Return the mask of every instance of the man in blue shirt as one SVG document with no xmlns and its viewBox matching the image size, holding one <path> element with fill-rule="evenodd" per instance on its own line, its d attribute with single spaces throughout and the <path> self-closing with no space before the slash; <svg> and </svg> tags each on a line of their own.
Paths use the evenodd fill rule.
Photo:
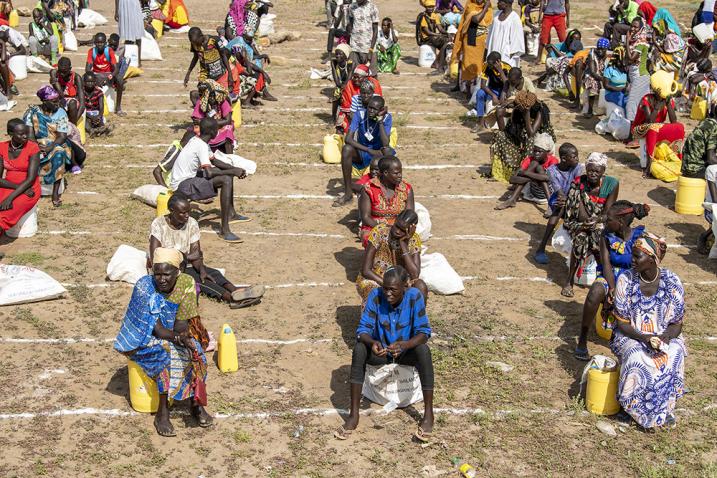
<svg viewBox="0 0 717 478">
<path fill-rule="evenodd" d="M 424 416 L 414 436 L 420 441 L 427 442 L 431 434 L 434 420 L 433 411 L 433 398 L 434 378 L 431 354 L 427 342 L 432 332 L 425 309 L 425 302 L 420 290 L 406 287 L 410 276 L 401 265 L 390 269 L 384 274 L 382 287 L 374 289 L 369 295 L 357 331 L 357 342 L 353 352 L 350 379 L 350 414 L 344 425 L 335 432 L 335 438 L 346 440 L 359 423 L 359 410 L 366 365 L 385 365 L 389 363 L 397 363 L 416 367 L 420 378 L 424 404 Z"/>
<path fill-rule="evenodd" d="M 332 204 L 336 207 L 350 203 L 353 197 L 353 193 L 358 191 L 354 190 L 354 181 L 358 180 L 368 171 L 371 161 L 374 157 L 381 157 L 393 154 L 393 150 L 389 146 L 389 142 L 392 125 L 392 115 L 386 111 L 384 97 L 374 96 L 368 101 L 366 109 L 360 108 L 353 114 L 349 130 L 345 138 L 345 144 L 342 150 L 342 171 L 344 187 L 344 194 Z"/>
</svg>

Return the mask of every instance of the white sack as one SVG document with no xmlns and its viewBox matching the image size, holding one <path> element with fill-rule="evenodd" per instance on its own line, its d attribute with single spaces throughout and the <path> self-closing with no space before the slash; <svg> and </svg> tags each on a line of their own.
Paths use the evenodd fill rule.
<svg viewBox="0 0 717 478">
<path fill-rule="evenodd" d="M 53 68 L 49 63 L 42 59 L 38 57 L 32 56 L 27 56 L 27 71 L 33 73 L 49 73 Z"/>
<path fill-rule="evenodd" d="M 436 59 L 436 55 L 433 47 L 428 44 L 424 44 L 419 47 L 419 56 L 418 63 L 420 67 L 427 68 L 431 67 L 431 66 Z"/>
<path fill-rule="evenodd" d="M 0 264 L 0 305 L 10 305 L 34 302 L 53 299 L 59 297 L 65 293 L 66 289 L 57 281 L 45 273 L 32 267 L 13 265 Z"/>
<path fill-rule="evenodd" d="M 429 212 L 421 203 L 415 202 L 415 211 L 418 216 L 418 223 L 416 227 L 416 232 L 419 236 L 422 242 L 427 241 L 431 236 L 431 231 L 432 225 Z"/>
<path fill-rule="evenodd" d="M 14 76 L 16 81 L 22 80 L 26 79 L 28 74 L 27 65 L 27 56 L 23 55 L 12 56 L 8 61 L 8 65 Z"/>
<path fill-rule="evenodd" d="M 5 233 L 8 237 L 15 238 L 26 238 L 33 237 L 37 232 L 38 228 L 37 215 L 38 208 L 36 204 L 32 209 L 25 214 L 12 228 L 8 229 Z"/>
<path fill-rule="evenodd" d="M 221 161 L 230 164 L 234 167 L 241 168 L 245 170 L 247 175 L 251 175 L 255 173 L 257 168 L 256 162 L 235 154 L 226 154 L 220 151 L 216 151 L 214 154 L 215 159 L 219 159 Z"/>
<path fill-rule="evenodd" d="M 130 197 L 133 199 L 139 200 L 144 203 L 153 207 L 157 207 L 157 196 L 161 193 L 167 193 L 168 189 L 166 187 L 156 184 L 150 184 L 141 186 L 134 190 Z"/>
<path fill-rule="evenodd" d="M 406 407 L 423 399 L 419 375 L 415 367 L 392 363 L 381 366 L 367 365 L 364 383 L 362 389 L 362 395 L 371 401 L 380 405 L 385 405 L 390 402 L 394 403 L 397 407 Z"/>
<path fill-rule="evenodd" d="M 631 123 L 620 110 L 613 110 L 608 120 L 608 129 L 616 140 L 623 141 L 627 139 L 630 135 Z"/>
<path fill-rule="evenodd" d="M 423 254 L 421 257 L 421 270 L 420 277 L 432 292 L 443 295 L 447 295 L 459 293 L 463 291 L 464 287 L 462 279 L 450 265 L 444 256 L 439 253 L 433 253 L 431 254 Z"/>
<path fill-rule="evenodd" d="M 147 256 L 146 252 L 127 245 L 120 245 L 107 266 L 107 278 L 111 281 L 123 281 L 134 285 L 139 279 L 147 274 L 146 264 Z"/>
<path fill-rule="evenodd" d="M 159 61 L 163 60 L 159 46 L 157 42 L 149 33 L 145 32 L 141 42 L 141 54 L 142 60 L 153 61 Z"/>
<path fill-rule="evenodd" d="M 571 252 L 572 248 L 572 243 L 571 238 L 567 230 L 566 230 L 562 224 L 555 232 L 552 238 L 552 246 L 555 251 L 565 256 L 569 256 Z"/>
<path fill-rule="evenodd" d="M 73 52 L 78 51 L 78 42 L 73 32 L 68 28 L 63 34 L 63 42 L 65 51 Z"/>
<path fill-rule="evenodd" d="M 93 10 L 85 8 L 81 12 L 78 17 L 78 26 L 88 28 L 104 25 L 108 23 L 108 20 L 104 16 Z"/>
</svg>

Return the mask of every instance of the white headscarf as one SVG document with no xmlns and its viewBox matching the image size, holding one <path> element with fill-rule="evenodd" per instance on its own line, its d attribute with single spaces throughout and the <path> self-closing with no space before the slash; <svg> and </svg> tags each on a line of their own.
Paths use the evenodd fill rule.
<svg viewBox="0 0 717 478">
<path fill-rule="evenodd" d="M 554 153 L 555 144 L 550 134 L 546 133 L 540 133 L 535 135 L 533 144 L 539 148 L 550 153 Z"/>
<path fill-rule="evenodd" d="M 603 153 L 597 152 L 593 152 L 587 157 L 586 165 L 592 164 L 606 168 L 608 161 L 608 157 Z"/>
</svg>

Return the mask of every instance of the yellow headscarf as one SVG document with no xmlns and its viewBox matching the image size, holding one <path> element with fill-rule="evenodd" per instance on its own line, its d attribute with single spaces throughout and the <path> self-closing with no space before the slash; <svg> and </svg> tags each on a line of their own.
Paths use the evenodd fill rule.
<svg viewBox="0 0 717 478">
<path fill-rule="evenodd" d="M 159 247 L 155 249 L 153 263 L 156 264 L 161 264 L 165 263 L 174 266 L 175 268 L 179 268 L 183 260 L 183 255 L 179 250 L 172 248 L 167 248 Z"/>
</svg>

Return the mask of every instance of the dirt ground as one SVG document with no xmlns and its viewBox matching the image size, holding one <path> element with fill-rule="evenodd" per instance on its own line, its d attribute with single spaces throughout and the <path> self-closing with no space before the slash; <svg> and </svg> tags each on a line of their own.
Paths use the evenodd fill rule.
<svg viewBox="0 0 717 478">
<path fill-rule="evenodd" d="M 235 229 L 246 242 L 229 246 L 215 235 L 216 219 L 201 220 L 206 264 L 224 268 L 233 282 L 270 285 L 262 305 L 238 312 L 204 298 L 201 305 L 202 321 L 216 334 L 228 322 L 239 338 L 239 372 L 225 375 L 211 366 L 208 380 L 209 410 L 218 417 L 213 429 L 197 429 L 180 403 L 172 413 L 178 437 L 165 440 L 154 433 L 151 416 L 132 413 L 128 398 L 126 360 L 111 348 L 132 289 L 126 284 L 105 282 L 106 265 L 120 243 L 145 248 L 154 209 L 128 198 L 133 188 L 153 182 L 150 171 L 170 141 L 180 137 L 189 119 L 188 91 L 180 83 L 190 59 L 185 35 L 168 35 L 160 41 L 164 62 L 146 62 L 143 77 L 130 80 L 124 101 L 127 117 L 109 117 L 118 126 L 112 138 L 89 141 L 87 167 L 81 176 L 71 177 L 62 208 L 54 209 L 46 198 L 40 202 L 40 232 L 34 238 L 0 242 L 7 263 L 33 265 L 71 286 L 62 300 L 1 308 L 0 373 L 0 476 L 311 476 L 457 476 L 450 459 L 456 457 L 474 464 L 481 476 L 717 476 L 717 364 L 715 264 L 697 253 L 693 244 L 706 225 L 702 216 L 680 216 L 673 211 L 675 185 L 641 179 L 636 155 L 592 131 L 597 119 L 585 120 L 565 108 L 565 101 L 546 93 L 560 141 L 576 143 L 583 159 L 593 150 L 610 155 L 609 173 L 621 179 L 620 197 L 654 206 L 644 224 L 672 244 L 664 263 L 686 282 L 687 394 L 680 403 L 676 430 L 649 435 L 630 428 L 611 438 L 596 429 L 597 418 L 586 413 L 578 392 L 583 364 L 571 358 L 586 290 L 577 288 L 573 300 L 559 296 L 567 271 L 563 258 L 549 248 L 550 266 L 538 266 L 530 259 L 544 229 L 543 209 L 524 203 L 501 213 L 492 209 L 505 187 L 481 178 L 475 168 L 489 162 L 490 134 L 473 135 L 462 99 L 449 91 L 449 82 L 418 67 L 413 22 L 418 12 L 418 1 L 377 0 L 381 16 L 392 16 L 402 44 L 401 76 L 381 75 L 389 108 L 399 127 L 399 154 L 418 199 L 431 213 L 434 237 L 427 242 L 428 252 L 441 252 L 466 280 L 464 295 L 431 297 L 428 312 L 435 334 L 431 341 L 436 371 L 436 404 L 438 411 L 434 442 L 426 448 L 410 441 L 422 406 L 385 415 L 368 403 L 358 431 L 346 443 L 333 440 L 332 431 L 342 422 L 336 411 L 348 408 L 348 373 L 360 301 L 354 285 L 362 250 L 354 235 L 356 208 L 332 208 L 331 197 L 339 192 L 340 167 L 322 164 L 319 144 L 328 132 L 330 81 L 308 79 L 308 67 L 321 68 L 320 56 L 325 47 L 323 0 L 277 0 L 277 29 L 301 32 L 302 40 L 270 46 L 272 91 L 280 100 L 257 110 L 245 110 L 238 153 L 258 162 L 258 174 L 236 183 L 239 210 L 255 220 Z M 607 4 L 573 0 L 573 26 L 582 26 L 585 45 L 591 45 L 606 15 Z M 193 23 L 209 31 L 222 22 L 227 2 L 186 1 Z M 0 114 L 4 120 L 21 115 L 46 77 L 35 74 L 17 84 L 22 93 L 14 112 Z M 692 1 L 664 2 L 683 23 L 691 18 Z M 610 353 L 606 343 L 592 333 L 589 346 L 592 353 Z M 95 1 L 91 7 L 112 18 L 111 1 Z M 492 360 L 516 367 L 506 374 L 485 364 Z M 69 55 L 76 67 L 83 67 L 85 51 Z M 77 37 L 85 39 L 97 30 L 81 30 Z M 115 32 L 114 22 L 102 30 Z"/>
</svg>

